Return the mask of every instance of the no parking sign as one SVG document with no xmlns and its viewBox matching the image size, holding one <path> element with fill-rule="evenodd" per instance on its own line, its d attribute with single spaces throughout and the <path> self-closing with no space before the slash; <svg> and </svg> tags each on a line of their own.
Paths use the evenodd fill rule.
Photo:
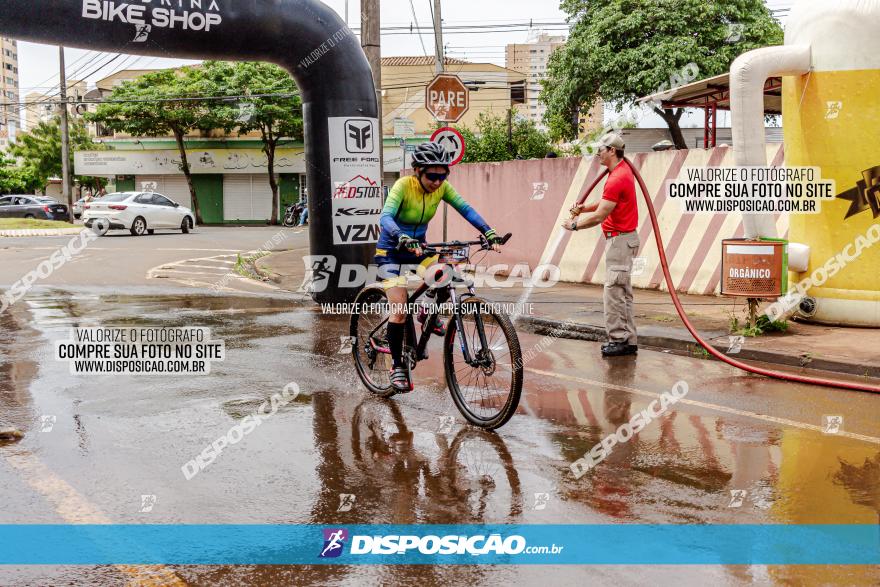
<svg viewBox="0 0 880 587">
<path fill-rule="evenodd" d="M 463 159 L 466 149 L 465 141 L 463 135 L 457 130 L 451 127 L 442 127 L 434 132 L 429 140 L 436 142 L 442 145 L 448 152 L 452 154 L 452 159 L 449 166 L 458 164 Z"/>
</svg>

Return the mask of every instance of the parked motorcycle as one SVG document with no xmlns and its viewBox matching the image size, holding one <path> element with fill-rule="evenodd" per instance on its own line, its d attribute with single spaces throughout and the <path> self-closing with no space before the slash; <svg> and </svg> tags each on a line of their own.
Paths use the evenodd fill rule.
<svg viewBox="0 0 880 587">
<path fill-rule="evenodd" d="M 296 203 L 287 205 L 283 219 L 283 226 L 292 227 L 298 225 L 299 220 L 305 207 L 304 203 Z"/>
</svg>

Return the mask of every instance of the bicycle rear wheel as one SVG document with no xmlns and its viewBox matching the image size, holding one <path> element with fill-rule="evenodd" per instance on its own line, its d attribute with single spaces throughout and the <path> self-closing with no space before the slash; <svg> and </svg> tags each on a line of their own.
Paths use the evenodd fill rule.
<svg viewBox="0 0 880 587">
<path fill-rule="evenodd" d="M 377 286 L 370 286 L 360 291 L 355 301 L 360 311 L 352 314 L 350 321 L 350 336 L 352 340 L 352 354 L 357 372 L 364 386 L 371 392 L 382 397 L 390 397 L 396 393 L 390 381 L 390 372 L 392 365 L 391 355 L 387 351 L 388 347 L 386 327 L 390 312 L 385 290 Z"/>
<path fill-rule="evenodd" d="M 458 323 L 454 318 L 449 321 L 444 346 L 444 359 L 447 384 L 457 408 L 470 423 L 483 429 L 495 429 L 508 422 L 517 409 L 522 391 L 523 371 L 520 345 L 516 332 L 510 320 L 506 315 L 496 312 L 488 302 L 480 298 L 472 297 L 461 302 L 462 333 L 470 352 L 472 363 L 466 362 L 459 339 Z M 479 333 L 482 328 L 487 345 L 483 347 Z"/>
</svg>

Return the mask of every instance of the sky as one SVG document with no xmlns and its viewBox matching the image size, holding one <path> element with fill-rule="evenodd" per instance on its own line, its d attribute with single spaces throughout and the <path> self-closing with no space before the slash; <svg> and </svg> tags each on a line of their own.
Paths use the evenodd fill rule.
<svg viewBox="0 0 880 587">
<path fill-rule="evenodd" d="M 524 43 L 532 35 L 543 30 L 550 34 L 565 34 L 565 15 L 559 8 L 558 0 L 442 0 L 444 25 L 495 25 L 503 23 L 523 23 L 514 32 L 444 33 L 444 44 L 447 48 L 447 56 L 478 62 L 488 62 L 504 66 L 504 46 L 509 43 Z M 94 52 L 70 48 L 65 51 L 69 79 L 82 79 L 83 73 L 92 82 L 123 69 L 172 67 L 192 61 L 124 55 L 111 62 L 111 54 L 104 54 L 96 59 Z M 56 92 L 59 79 L 58 48 L 53 46 L 19 42 L 20 100 L 33 91 L 52 94 Z M 381 0 L 382 27 L 408 26 L 415 22 L 422 26 L 429 26 L 432 22 L 431 10 L 432 0 Z M 401 34 L 389 31 L 382 36 L 382 56 L 433 55 L 434 39 L 430 32 Z M 324 0 L 343 18 L 349 4 L 349 25 L 353 28 L 360 26 L 360 0 Z M 788 8 L 800 0 L 767 0 L 772 9 Z M 662 120 L 652 115 L 643 120 L 643 126 L 664 127 Z M 702 115 L 685 119 L 686 126 L 702 126 Z M 722 117 L 718 126 L 726 126 Z"/>
<path fill-rule="evenodd" d="M 442 0 L 444 24 L 469 25 L 540 22 L 564 23 L 565 15 L 558 7 L 558 0 L 483 0 Z M 448 56 L 483 62 L 484 61 L 504 65 L 504 45 L 508 43 L 525 42 L 529 34 L 527 29 L 515 32 L 470 34 L 466 33 L 444 33 L 444 41 L 448 48 Z M 31 91 L 48 90 L 58 85 L 58 47 L 19 42 L 20 80 L 23 96 Z M 431 0 L 381 0 L 382 26 L 408 26 L 415 21 L 422 26 L 431 26 Z M 434 55 L 434 41 L 432 33 L 424 32 L 420 41 L 419 34 L 383 34 L 382 45 L 383 56 L 418 55 Z M 119 59 L 89 78 L 94 81 L 118 69 L 173 66 L 187 61 L 132 56 Z M 78 68 L 77 60 L 89 52 L 77 49 L 67 49 L 68 76 Z M 349 26 L 360 27 L 360 1 L 349 0 Z M 346 0 L 324 0 L 342 17 L 345 13 Z M 79 73 L 86 73 L 95 68 L 91 66 Z"/>
</svg>

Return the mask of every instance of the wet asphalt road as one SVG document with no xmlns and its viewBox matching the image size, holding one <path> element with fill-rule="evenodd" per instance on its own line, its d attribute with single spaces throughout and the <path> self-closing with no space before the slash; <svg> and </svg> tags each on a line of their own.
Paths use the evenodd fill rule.
<svg viewBox="0 0 880 587">
<path fill-rule="evenodd" d="M 771 381 L 742 373 L 715 362 L 643 350 L 637 359 L 600 360 L 597 344 L 555 339 L 549 345 L 538 336 L 520 332 L 522 349 L 543 349 L 527 366 L 521 411 L 497 433 L 483 433 L 466 426 L 447 393 L 436 339 L 432 357 L 416 369 L 417 391 L 388 400 L 373 399 L 359 384 L 348 356 L 340 354 L 340 337 L 347 333 L 347 318 L 322 315 L 313 305 L 275 296 L 208 295 L 197 289 L 161 295 L 153 289 L 112 291 L 67 283 L 59 289 L 35 291 L 0 317 L 0 426 L 11 423 L 26 432 L 23 441 L 0 446 L 0 523 L 305 524 L 406 523 L 880 523 L 880 402 L 875 396 Z M 0 567 L 0 585 L 157 584 L 219 585 L 506 584 L 612 585 L 877 584 L 877 568 L 829 566 L 545 567 L 239 567 Z M 207 326 L 226 344 L 227 358 L 205 376 L 70 376 L 66 364 L 54 360 L 53 344 L 75 326 L 132 326 Z M 654 423 L 578 481 L 567 466 L 680 379 L 689 382 L 690 393 L 669 415 Z M 292 381 L 303 393 L 188 482 L 180 467 Z M 837 435 L 822 433 L 823 417 L 840 414 L 845 424 Z M 355 495 L 353 508 L 340 512 L 340 495 Z M 731 490 L 745 490 L 741 506 L 731 507 Z M 144 511 L 143 495 L 156 496 L 151 511 Z"/>
</svg>

